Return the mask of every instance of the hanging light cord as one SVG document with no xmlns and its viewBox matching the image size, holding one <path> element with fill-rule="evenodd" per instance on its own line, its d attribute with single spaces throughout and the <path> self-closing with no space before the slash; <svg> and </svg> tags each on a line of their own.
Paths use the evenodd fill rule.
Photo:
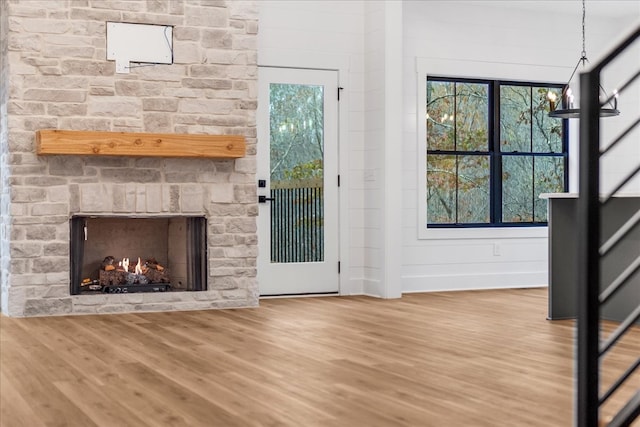
<svg viewBox="0 0 640 427">
<path fill-rule="evenodd" d="M 586 15 L 586 9 L 585 0 L 582 0 L 582 49 L 581 56 L 578 60 L 574 69 L 568 81 L 567 85 L 562 92 L 563 98 L 566 92 L 569 87 L 569 84 L 572 80 L 581 63 L 584 69 L 587 63 L 589 62 L 586 55 L 586 40 L 585 36 L 586 30 L 585 32 L 586 26 L 585 27 Z"/>
<path fill-rule="evenodd" d="M 585 29 L 586 11 L 585 0 L 583 0 L 582 3 L 582 46 L 581 59 L 585 59 L 586 61 L 586 48 L 585 33 Z"/>
<path fill-rule="evenodd" d="M 589 62 L 586 55 L 586 43 L 585 32 L 586 11 L 585 0 L 582 0 L 582 49 L 581 56 L 576 65 L 570 77 L 568 82 L 571 82 L 581 63 L 584 69 Z M 600 105 L 609 104 L 613 109 L 617 109 L 617 100 L 615 96 L 610 97 L 604 88 L 600 84 L 600 89 L 605 96 L 606 101 Z M 568 84 L 563 91 L 562 94 L 564 96 L 568 88 Z"/>
</svg>

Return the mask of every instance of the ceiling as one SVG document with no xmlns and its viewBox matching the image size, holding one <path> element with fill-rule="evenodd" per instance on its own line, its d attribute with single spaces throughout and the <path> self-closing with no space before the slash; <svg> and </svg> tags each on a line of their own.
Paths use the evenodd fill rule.
<svg viewBox="0 0 640 427">
<path fill-rule="evenodd" d="M 542 8 L 550 13 L 555 13 L 581 16 L 582 10 L 582 4 L 581 0 L 539 0 L 535 1 L 519 0 L 496 0 L 487 2 L 492 3 L 496 6 L 520 9 L 540 11 Z M 599 16 L 609 18 L 621 18 L 628 19 L 634 16 L 640 21 L 640 0 L 586 0 L 586 16 L 588 20 L 590 16 Z"/>
</svg>

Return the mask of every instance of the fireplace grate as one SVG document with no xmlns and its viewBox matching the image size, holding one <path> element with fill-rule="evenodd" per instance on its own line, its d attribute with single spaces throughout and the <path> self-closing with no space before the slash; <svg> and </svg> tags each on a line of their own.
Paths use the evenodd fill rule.
<svg viewBox="0 0 640 427">
<path fill-rule="evenodd" d="M 73 216 L 70 223 L 71 294 L 122 293 L 182 291 L 201 291 L 206 289 L 207 242 L 206 236 L 207 230 L 206 219 L 202 217 L 176 216 L 156 217 L 93 216 Z"/>
<path fill-rule="evenodd" d="M 170 290 L 171 286 L 165 283 L 161 283 L 157 284 L 146 284 L 124 285 L 111 285 L 103 286 L 101 290 L 103 293 L 116 294 L 132 293 L 145 292 L 165 292 Z"/>
</svg>

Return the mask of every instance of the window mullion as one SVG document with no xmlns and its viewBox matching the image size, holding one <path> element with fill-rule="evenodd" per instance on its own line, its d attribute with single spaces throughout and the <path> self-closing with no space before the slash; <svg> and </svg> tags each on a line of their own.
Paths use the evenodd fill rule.
<svg viewBox="0 0 640 427">
<path fill-rule="evenodd" d="M 458 98 L 457 94 L 458 88 L 458 83 L 454 83 L 454 98 L 453 113 L 454 117 L 453 122 L 453 131 L 454 151 L 456 152 L 455 159 L 455 165 L 456 169 L 455 178 L 455 223 L 458 224 L 459 222 L 459 161 L 458 149 L 457 132 L 457 102 Z"/>
<path fill-rule="evenodd" d="M 495 224 L 502 223 L 502 157 L 500 147 L 500 82 L 494 82 L 492 85 L 491 96 L 489 102 L 492 115 L 492 119 L 489 124 L 490 128 L 490 140 L 489 140 L 491 156 L 490 175 L 490 200 L 492 201 L 490 210 L 491 214 L 491 223 Z"/>
<path fill-rule="evenodd" d="M 533 155 L 531 156 L 532 166 L 532 188 L 530 204 L 531 214 L 531 221 L 534 222 L 535 220 L 535 197 L 536 191 L 535 168 L 536 163 Z M 529 87 L 530 95 L 530 142 L 530 149 L 529 151 L 533 154 L 534 149 L 533 144 L 533 124 L 534 120 L 533 113 L 533 87 Z"/>
</svg>

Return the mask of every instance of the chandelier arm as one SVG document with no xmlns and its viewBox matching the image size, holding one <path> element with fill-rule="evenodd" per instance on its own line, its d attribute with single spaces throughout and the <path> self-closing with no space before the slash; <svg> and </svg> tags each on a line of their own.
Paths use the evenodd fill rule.
<svg viewBox="0 0 640 427">
<path fill-rule="evenodd" d="M 611 105 L 611 101 L 615 99 L 616 98 L 628 88 L 634 81 L 640 77 L 640 71 L 638 71 L 617 90 L 616 91 L 615 90 L 613 95 L 609 96 L 604 89 L 604 88 L 601 87 L 603 92 L 605 93 L 606 99 L 601 105 L 602 106 L 603 106 L 607 103 Z"/>
<path fill-rule="evenodd" d="M 570 77 L 562 93 L 563 97 L 565 95 L 574 76 L 577 70 L 581 63 L 585 63 L 584 62 L 586 59 L 586 57 L 581 57 L 576 64 Z"/>
<path fill-rule="evenodd" d="M 599 85 L 600 90 L 601 90 L 605 97 L 604 101 L 600 103 L 600 107 L 603 107 L 608 104 L 614 109 L 617 109 L 617 92 L 612 95 L 608 95 L 608 94 L 602 85 Z M 612 101 L 614 101 L 613 105 Z"/>
<path fill-rule="evenodd" d="M 608 95 L 604 88 L 601 85 L 600 87 L 606 98 L 601 104 L 601 107 L 605 106 L 607 103 L 615 109 L 617 109 L 617 100 L 618 96 L 628 88 L 634 81 L 640 77 L 640 71 L 638 71 L 621 86 L 618 90 L 614 90 L 614 92 L 612 95 Z M 613 105 L 612 103 L 613 100 Z"/>
</svg>

